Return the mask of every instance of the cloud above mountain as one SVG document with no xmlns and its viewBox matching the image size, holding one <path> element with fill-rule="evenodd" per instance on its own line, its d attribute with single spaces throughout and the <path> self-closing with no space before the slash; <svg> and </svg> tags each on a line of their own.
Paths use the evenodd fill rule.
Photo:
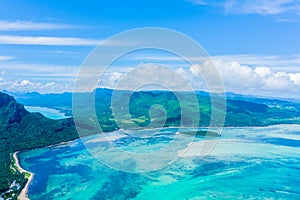
<svg viewBox="0 0 300 200">
<path fill-rule="evenodd" d="M 274 96 L 287 96 L 291 97 L 298 98 L 297 92 L 300 92 L 300 73 L 280 71 L 276 71 L 270 67 L 264 66 L 259 66 L 251 67 L 240 63 L 235 61 L 233 62 L 227 62 L 220 59 L 214 60 L 219 72 L 223 79 L 225 87 L 230 91 L 235 92 L 247 94 Z"/>
<path fill-rule="evenodd" d="M 225 91 L 246 94 L 266 96 L 299 98 L 300 88 L 300 62 L 299 55 L 290 56 L 289 59 L 283 57 L 271 56 L 237 55 L 225 55 L 221 56 L 213 56 L 212 60 L 224 83 Z M 17 64 L 15 63 L 10 65 L 4 64 L 0 64 L 0 71 L 3 72 L 0 76 L 0 90 L 23 91 L 55 92 L 72 91 L 75 79 L 80 66 L 62 66 Z M 165 57 L 170 63 L 166 64 L 180 76 L 186 79 L 189 84 L 195 89 L 200 90 L 207 90 L 206 84 L 207 80 L 203 79 L 193 66 L 185 65 L 179 65 L 174 58 Z M 115 88 L 124 75 L 128 74 L 133 68 L 141 66 L 131 66 L 129 63 L 127 67 L 123 66 L 112 68 L 105 73 L 99 81 L 99 87 Z M 169 77 L 165 73 L 157 75 L 161 79 L 168 79 Z M 150 56 L 147 58 L 152 61 L 153 67 L 157 66 Z M 155 58 L 162 62 L 164 59 L 156 55 Z M 146 76 L 157 76 L 153 73 Z M 201 64 L 197 69 L 201 69 Z M 205 70 L 210 70 L 206 66 Z M 137 57 L 138 62 L 140 57 Z"/>
</svg>

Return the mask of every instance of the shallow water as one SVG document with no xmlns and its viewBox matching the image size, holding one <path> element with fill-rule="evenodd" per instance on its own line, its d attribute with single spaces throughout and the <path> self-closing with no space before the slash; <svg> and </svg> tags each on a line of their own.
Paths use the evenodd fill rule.
<svg viewBox="0 0 300 200">
<path fill-rule="evenodd" d="M 156 134 L 149 130 L 150 137 L 130 137 L 118 132 L 107 134 L 104 140 L 102 135 L 91 136 L 80 140 L 76 140 L 64 145 L 55 146 L 19 153 L 21 165 L 26 169 L 36 174 L 29 187 L 28 192 L 30 199 L 173 199 L 281 199 L 300 199 L 300 193 L 299 189 L 300 181 L 300 125 L 279 125 L 267 127 L 237 128 L 225 128 L 221 137 L 213 151 L 206 157 L 199 156 L 199 152 L 205 140 L 204 138 L 198 138 L 188 145 L 184 145 L 185 136 L 179 139 L 184 141 L 178 148 L 177 155 L 181 155 L 180 159 L 162 169 L 146 173 L 132 173 L 119 171 L 111 168 L 101 162 L 91 155 L 95 149 L 105 152 L 104 141 L 109 139 L 110 143 L 121 149 L 135 153 L 150 152 L 165 148 L 174 138 L 176 130 L 172 129 L 165 129 Z M 118 158 L 117 154 L 102 154 L 101 161 L 110 159 L 114 162 L 125 158 Z M 154 157 L 147 162 L 150 166 L 157 164 Z M 139 163 L 129 166 L 134 170 L 139 168 Z M 89 147 L 90 151 L 86 149 L 84 144 Z M 216 138 L 207 138 L 211 140 Z"/>
<path fill-rule="evenodd" d="M 28 106 L 24 106 L 26 107 L 24 108 L 30 112 L 38 112 L 45 116 L 46 117 L 52 119 L 60 119 L 69 118 L 69 116 L 67 116 L 63 113 L 62 113 L 58 110 L 45 107 Z"/>
</svg>

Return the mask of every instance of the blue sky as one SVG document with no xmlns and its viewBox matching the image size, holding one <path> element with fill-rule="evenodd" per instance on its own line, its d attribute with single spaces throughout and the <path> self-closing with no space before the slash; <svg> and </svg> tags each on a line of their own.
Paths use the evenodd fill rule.
<svg viewBox="0 0 300 200">
<path fill-rule="evenodd" d="M 300 90 L 300 2 L 296 0 L 226 0 L 222 1 L 214 0 L 160 0 L 142 1 L 138 0 L 126 1 L 72 1 L 50 0 L 45 1 L 29 0 L 18 1 L 12 0 L 1 0 L 0 5 L 0 90 L 54 92 L 71 91 L 74 78 L 83 60 L 98 42 L 114 34 L 130 29 L 150 26 L 168 28 L 181 32 L 191 37 L 203 46 L 219 67 L 223 77 L 226 90 L 241 93 L 298 98 L 297 94 Z M 148 54 L 148 60 L 154 62 L 150 57 L 155 55 Z"/>
</svg>

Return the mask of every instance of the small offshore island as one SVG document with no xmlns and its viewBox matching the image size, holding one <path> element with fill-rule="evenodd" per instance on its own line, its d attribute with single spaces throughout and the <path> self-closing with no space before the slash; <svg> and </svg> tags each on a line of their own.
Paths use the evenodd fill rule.
<svg viewBox="0 0 300 200">
<path fill-rule="evenodd" d="M 0 189 L 2 198 L 9 199 L 15 199 L 20 195 L 25 198 L 29 182 L 33 176 L 25 170 L 14 166 L 18 166 L 17 154 L 15 152 L 40 148 L 68 141 L 73 141 L 79 137 L 72 118 L 55 120 L 46 118 L 41 113 L 31 113 L 26 110 L 23 105 L 17 102 L 12 96 L 0 92 L 0 113 L 1 117 L 0 124 L 1 133 L 0 178 Z M 280 100 L 256 98 L 234 95 L 227 99 L 227 110 L 225 122 L 225 127 L 262 127 L 279 124 L 300 124 L 300 107 L 298 103 Z M 132 100 L 130 106 L 132 117 L 132 121 L 140 126 L 146 125 L 150 122 L 149 111 L 150 107 L 155 104 L 163 105 L 167 113 L 167 118 L 165 127 L 178 127 L 180 124 L 180 106 L 187 106 L 189 103 L 182 102 L 178 102 L 176 96 L 170 92 L 164 91 L 143 91 L 133 93 Z M 40 106 L 67 111 L 71 116 L 72 102 L 72 93 L 52 94 L 44 95 L 27 93 L 22 96 L 19 94 L 15 97 L 26 106 Z M 113 118 L 110 106 L 112 90 L 108 89 L 97 89 L 96 94 L 96 111 L 102 130 L 106 132 L 111 132 L 119 129 Z M 210 98 L 207 93 L 199 92 L 197 96 L 201 113 L 201 121 L 198 127 L 204 127 L 208 125 L 210 120 Z M 199 131 L 199 139 L 201 139 L 204 133 Z M 86 136 L 99 133 L 91 131 Z M 93 127 L 89 124 L 85 124 L 84 127 Z M 59 99 L 59 101 L 53 101 L 53 99 Z M 186 132 L 187 137 L 190 133 Z M 126 96 L 126 90 L 123 95 Z M 13 168 L 19 170 L 10 170 Z M 125 121 L 122 123 L 129 123 Z"/>
</svg>

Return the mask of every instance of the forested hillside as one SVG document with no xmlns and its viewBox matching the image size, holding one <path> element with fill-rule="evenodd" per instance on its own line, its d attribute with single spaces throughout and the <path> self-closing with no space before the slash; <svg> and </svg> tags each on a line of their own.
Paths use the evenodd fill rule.
<svg viewBox="0 0 300 200">
<path fill-rule="evenodd" d="M 11 167 L 13 165 L 11 157 L 13 152 L 23 150 L 41 147 L 74 139 L 78 137 L 72 119 L 58 120 L 51 120 L 38 113 L 31 113 L 24 109 L 24 106 L 15 101 L 13 97 L 3 93 L 0 93 L 0 194 L 10 189 L 12 190 L 11 194 L 5 194 L 9 196 L 13 193 L 17 193 L 21 191 L 16 189 L 18 184 L 22 186 L 26 184 L 25 176 L 17 171 L 12 170 Z M 13 182 L 17 183 L 16 186 Z"/>
</svg>

